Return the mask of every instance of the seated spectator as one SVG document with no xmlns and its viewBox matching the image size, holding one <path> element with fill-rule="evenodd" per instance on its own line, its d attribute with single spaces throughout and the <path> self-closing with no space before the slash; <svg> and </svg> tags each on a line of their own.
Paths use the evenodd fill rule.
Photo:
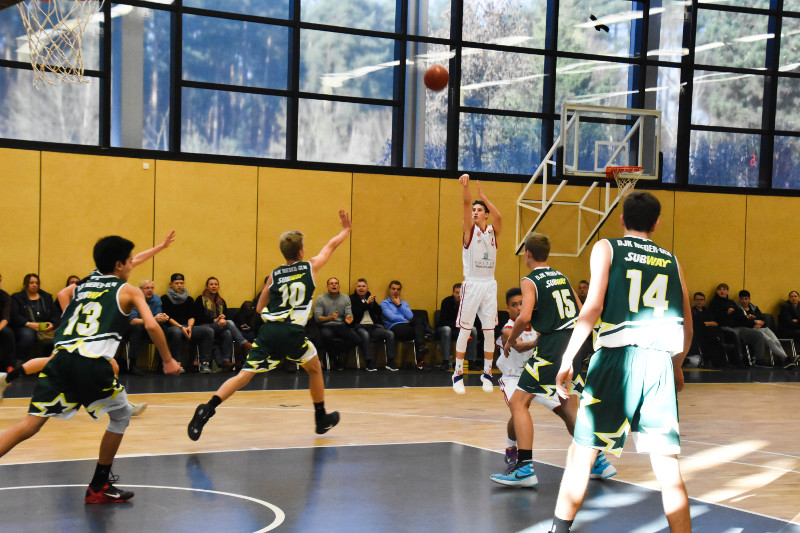
<svg viewBox="0 0 800 533">
<path fill-rule="evenodd" d="M 16 359 L 22 361 L 26 361 L 31 358 L 34 345 L 38 343 L 45 347 L 48 354 L 52 346 L 54 331 L 60 320 L 60 314 L 50 294 L 40 289 L 40 280 L 37 274 L 28 274 L 24 277 L 23 290 L 12 295 L 11 322 L 14 329 L 16 344 Z"/>
<path fill-rule="evenodd" d="M 137 309 L 134 308 L 129 316 L 130 326 L 128 333 L 129 346 L 128 351 L 127 372 L 139 376 L 145 374 L 136 364 L 137 358 L 142 347 L 149 342 L 149 335 L 145 328 L 144 321 L 140 316 Z M 145 297 L 145 300 L 157 323 L 164 328 L 170 317 L 163 312 L 161 298 L 155 294 L 154 282 L 150 280 L 142 280 L 139 285 L 140 288 Z M 177 352 L 173 352 L 176 356 L 177 360 Z M 124 372 L 126 368 L 120 368 Z"/>
<path fill-rule="evenodd" d="M 65 287 L 68 287 L 73 284 L 79 282 L 81 278 L 76 275 L 69 275 L 66 281 Z M 63 314 L 63 309 L 61 308 L 61 304 L 57 297 L 54 300 L 56 305 L 58 308 L 60 314 Z"/>
<path fill-rule="evenodd" d="M 435 326 L 440 335 L 440 344 L 442 356 L 442 366 L 444 370 L 450 370 L 450 361 L 451 357 L 452 343 L 457 335 L 453 335 L 459 330 L 456 324 L 461 298 L 461 283 L 455 283 L 452 288 L 452 294 L 441 301 L 439 319 L 438 323 Z M 472 328 L 466 351 L 466 358 L 470 363 L 471 369 L 477 358 L 477 350 L 478 328 L 475 324 Z"/>
<path fill-rule="evenodd" d="M 748 326 L 744 315 L 735 302 L 728 297 L 729 289 L 728 284 L 721 283 L 717 286 L 716 293 L 708 306 L 714 321 L 722 328 L 726 327 L 734 329 L 740 341 L 736 346 L 738 360 L 736 364 L 743 365 L 747 363 L 743 353 L 743 348 L 746 344 L 751 347 L 755 358 L 764 358 L 764 338 L 762 334 Z"/>
<path fill-rule="evenodd" d="M 371 342 L 375 341 L 384 342 L 386 346 L 386 368 L 391 371 L 396 371 L 395 363 L 396 353 L 396 344 L 393 333 L 385 328 L 383 324 L 381 306 L 376 300 L 375 296 L 370 293 L 366 279 L 361 278 L 357 281 L 354 293 L 350 296 L 351 306 L 354 318 L 353 322 L 354 330 L 361 338 L 361 346 L 364 356 L 367 371 L 376 371 L 375 359 L 371 351 Z"/>
<path fill-rule="evenodd" d="M 388 297 L 380 303 L 385 327 L 394 333 L 396 341 L 414 341 L 416 350 L 417 368 L 421 370 L 424 366 L 424 356 L 429 352 L 425 340 L 425 333 L 426 325 L 414 315 L 408 303 L 401 300 L 402 284 L 394 279 L 389 286 Z"/>
<path fill-rule="evenodd" d="M 588 294 L 589 286 L 589 282 L 585 280 L 581 280 L 578 284 L 577 289 L 577 295 L 582 304 L 585 303 Z"/>
<path fill-rule="evenodd" d="M 11 296 L 2 289 L 2 275 L 0 275 L 0 371 L 6 372 L 13 371 L 15 355 L 15 341 L 12 329 L 9 324 L 11 313 Z"/>
<path fill-rule="evenodd" d="M 782 338 L 788 338 L 793 340 L 795 344 L 795 349 L 800 348 L 800 318 L 800 313 L 798 309 L 798 303 L 800 303 L 800 294 L 796 291 L 790 291 L 787 301 L 781 304 L 778 320 L 778 335 Z M 789 364 L 795 367 L 798 363 L 798 358 L 796 354 L 789 354 L 793 359 Z"/>
<path fill-rule="evenodd" d="M 261 289 L 257 292 L 252 300 L 247 300 L 242 303 L 236 318 L 236 323 L 242 334 L 250 343 L 254 342 L 260 326 L 263 322 L 256 307 L 258 300 L 263 289 L 269 279 L 268 275 L 264 280 Z"/>
<path fill-rule="evenodd" d="M 228 310 L 226 302 L 219 293 L 220 285 L 218 279 L 214 277 L 209 277 L 206 282 L 205 290 L 195 301 L 195 311 L 196 325 L 208 325 L 214 333 L 213 350 L 214 358 L 220 368 L 233 369 L 234 365 L 233 356 L 233 343 L 247 351 L 253 346 L 246 340 L 239 329 L 233 321 L 229 321 L 226 317 Z M 200 373 L 211 373 L 211 354 L 205 354 L 201 352 Z"/>
<path fill-rule="evenodd" d="M 207 325 L 195 325 L 195 317 L 196 309 L 192 298 L 185 289 L 185 277 L 180 273 L 173 273 L 167 293 L 161 297 L 162 311 L 168 318 L 162 325 L 170 352 L 177 361 L 180 357 L 182 344 L 186 343 L 190 346 L 197 346 L 201 354 L 206 354 L 203 360 L 210 360 L 213 343 L 213 330 Z"/>
<path fill-rule="evenodd" d="M 739 293 L 739 306 L 745 316 L 746 322 L 741 323 L 748 324 L 763 335 L 765 344 L 768 346 L 773 355 L 779 359 L 782 366 L 788 363 L 788 358 L 777 336 L 770 328 L 765 325 L 765 317 L 758 307 L 752 304 L 750 300 L 751 296 L 748 290 L 741 290 Z"/>
<path fill-rule="evenodd" d="M 705 300 L 705 295 L 701 292 L 696 292 L 693 296 L 693 300 L 694 304 L 691 310 L 692 316 L 694 334 L 690 354 L 701 353 L 703 357 L 703 361 L 707 366 L 716 367 L 722 367 L 725 362 L 725 352 L 719 325 L 714 319 L 709 309 L 704 306 Z"/>
<path fill-rule="evenodd" d="M 327 292 L 318 297 L 314 306 L 314 319 L 319 327 L 321 336 L 326 350 L 334 360 L 335 366 L 338 370 L 343 370 L 345 365 L 344 357 L 347 350 L 361 343 L 361 336 L 349 327 L 354 320 L 350 298 L 341 294 L 339 280 L 332 276 L 327 282 Z M 343 343 L 336 343 L 337 339 Z"/>
</svg>

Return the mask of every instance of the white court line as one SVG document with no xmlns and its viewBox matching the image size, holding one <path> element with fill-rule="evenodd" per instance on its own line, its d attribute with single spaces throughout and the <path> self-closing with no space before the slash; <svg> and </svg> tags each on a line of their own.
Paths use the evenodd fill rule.
<svg viewBox="0 0 800 533">
<path fill-rule="evenodd" d="M 164 489 L 206 493 L 211 494 L 233 497 L 253 502 L 268 508 L 276 515 L 275 520 L 267 526 L 254 532 L 255 533 L 265 533 L 276 528 L 285 521 L 285 513 L 276 505 L 248 496 L 233 493 L 204 489 L 200 489 L 188 487 L 161 486 L 151 485 L 138 485 L 120 484 L 120 486 L 135 488 Z M 0 487 L 0 491 L 11 490 L 40 489 L 47 488 L 71 488 L 75 487 L 84 488 L 85 484 L 61 484 L 57 485 L 46 485 L 24 486 Z"/>
</svg>

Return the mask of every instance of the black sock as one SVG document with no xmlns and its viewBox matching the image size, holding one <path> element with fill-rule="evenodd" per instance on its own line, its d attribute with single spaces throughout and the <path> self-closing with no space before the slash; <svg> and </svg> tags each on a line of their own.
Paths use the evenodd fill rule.
<svg viewBox="0 0 800 533">
<path fill-rule="evenodd" d="M 315 415 L 315 419 L 318 420 L 325 416 L 326 412 L 325 411 L 324 402 L 314 403 Z"/>
<path fill-rule="evenodd" d="M 532 462 L 532 450 L 527 450 L 518 448 L 518 457 L 517 461 L 519 465 L 525 462 Z"/>
<path fill-rule="evenodd" d="M 222 399 L 218 396 L 217 395 L 213 395 L 207 405 L 209 406 L 212 412 L 216 410 L 214 409 L 222 403 Z"/>
<path fill-rule="evenodd" d="M 10 383 L 18 378 L 26 375 L 26 373 L 23 366 L 21 365 L 9 372 L 6 378 L 6 382 Z"/>
<path fill-rule="evenodd" d="M 107 481 L 108 481 L 111 469 L 111 464 L 107 465 L 102 465 L 98 463 L 92 480 L 90 483 L 90 487 L 94 490 L 98 490 L 104 486 Z"/>
<path fill-rule="evenodd" d="M 554 517 L 552 526 L 549 533 L 570 533 L 573 522 L 572 520 L 563 520 L 557 517 Z"/>
</svg>

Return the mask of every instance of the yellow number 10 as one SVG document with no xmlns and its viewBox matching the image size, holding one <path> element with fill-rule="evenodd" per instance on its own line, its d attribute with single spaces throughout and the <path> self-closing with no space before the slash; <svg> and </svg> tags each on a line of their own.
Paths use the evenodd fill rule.
<svg viewBox="0 0 800 533">
<path fill-rule="evenodd" d="M 669 303 L 666 299 L 666 293 L 668 281 L 668 276 L 664 274 L 657 274 L 654 280 L 643 294 L 641 293 L 642 277 L 642 271 L 632 269 L 627 271 L 626 277 L 630 279 L 629 300 L 629 308 L 632 313 L 637 313 L 639 309 L 640 294 L 642 303 L 644 306 L 653 308 L 653 317 L 663 317 L 665 312 L 668 308 Z"/>
</svg>

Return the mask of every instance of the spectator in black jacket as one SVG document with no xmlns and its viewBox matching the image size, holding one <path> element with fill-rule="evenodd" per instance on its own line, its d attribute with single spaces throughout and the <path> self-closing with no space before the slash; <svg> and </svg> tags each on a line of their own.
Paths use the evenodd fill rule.
<svg viewBox="0 0 800 533">
<path fill-rule="evenodd" d="M 717 286 L 716 294 L 710 303 L 709 308 L 714 319 L 721 327 L 733 328 L 738 335 L 740 342 L 736 347 L 740 365 L 744 363 L 743 346 L 747 345 L 751 347 L 755 358 L 763 358 L 765 348 L 763 335 L 752 328 L 745 316 L 736 303 L 728 297 L 729 288 L 727 284 L 722 283 Z"/>
<path fill-rule="evenodd" d="M 778 338 L 775 334 L 766 324 L 765 317 L 758 307 L 750 302 L 751 294 L 746 290 L 739 291 L 739 307 L 744 315 L 744 319 L 740 319 L 744 327 L 750 327 L 762 334 L 766 345 L 774 355 L 779 359 L 782 366 L 788 363 L 787 356 Z"/>
<path fill-rule="evenodd" d="M 15 354 L 15 341 L 11 326 L 9 325 L 11 313 L 11 299 L 10 295 L 0 288 L 0 370 L 6 372 L 13 370 Z M 0 275 L 0 287 L 2 286 L 2 275 Z"/>
<path fill-rule="evenodd" d="M 353 316 L 352 326 L 361 339 L 360 345 L 363 352 L 367 371 L 376 371 L 375 358 L 371 351 L 371 342 L 375 341 L 384 342 L 386 347 L 387 362 L 386 368 L 393 371 L 397 369 L 392 365 L 395 360 L 397 345 L 392 331 L 386 329 L 383 324 L 381 307 L 369 290 L 367 280 L 363 278 L 358 278 L 354 292 L 350 297 Z"/>
<path fill-rule="evenodd" d="M 694 334 L 692 344 L 693 349 L 689 353 L 697 353 L 697 346 L 702 354 L 706 366 L 717 367 L 723 366 L 725 362 L 725 353 L 721 333 L 718 322 L 716 322 L 709 308 L 704 306 L 705 300 L 705 295 L 701 292 L 696 292 L 693 296 L 694 305 L 691 310 L 692 316 Z"/>
<path fill-rule="evenodd" d="M 190 346 L 194 345 L 198 346 L 200 353 L 208 355 L 203 360 L 210 360 L 213 341 L 213 332 L 208 325 L 195 325 L 196 319 L 196 309 L 192 298 L 185 289 L 185 277 L 180 273 L 172 273 L 170 285 L 166 293 L 161 298 L 163 312 L 169 319 L 162 325 L 170 352 L 177 360 L 180 356 L 181 348 L 184 341 Z"/>
<path fill-rule="evenodd" d="M 60 314 L 58 309 L 55 305 L 51 294 L 40 289 L 40 280 L 38 275 L 31 273 L 24 277 L 23 290 L 12 295 L 11 320 L 16 339 L 16 359 L 26 361 L 31 358 L 34 344 L 52 345 L 53 333 L 60 320 Z"/>
<path fill-rule="evenodd" d="M 781 304 L 778 320 L 778 335 L 783 338 L 789 338 L 794 340 L 795 345 L 800 344 L 800 310 L 797 305 L 800 304 L 800 294 L 796 291 L 790 291 L 787 301 Z M 793 359 L 790 364 L 794 367 L 798 362 L 794 354 L 789 354 Z"/>
<path fill-rule="evenodd" d="M 461 298 L 461 283 L 455 283 L 452 288 L 452 294 L 441 301 L 439 320 L 435 326 L 440 336 L 440 345 L 442 356 L 442 366 L 444 370 L 450 370 L 450 361 L 453 338 L 457 337 L 458 326 L 456 324 Z M 477 327 L 473 327 L 470 334 L 470 339 L 467 345 L 466 358 L 470 363 L 470 369 L 477 359 L 477 349 L 478 331 Z"/>
</svg>

